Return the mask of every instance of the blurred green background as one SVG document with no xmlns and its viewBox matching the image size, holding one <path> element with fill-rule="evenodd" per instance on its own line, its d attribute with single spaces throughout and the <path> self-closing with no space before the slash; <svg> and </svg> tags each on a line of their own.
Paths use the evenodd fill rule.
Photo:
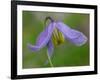
<svg viewBox="0 0 100 80">
<path fill-rule="evenodd" d="M 23 21 L 23 29 L 22 33 L 23 37 L 22 45 L 23 45 L 22 47 L 23 51 L 22 62 L 23 68 L 39 68 L 50 67 L 49 63 L 45 65 L 44 64 L 47 59 L 47 54 L 46 56 L 47 48 L 45 47 L 40 50 L 41 51 L 36 52 L 32 52 L 32 51 L 28 49 L 27 44 L 29 43 L 34 45 L 38 36 L 43 30 L 46 26 L 44 26 L 44 21 L 47 16 L 51 16 L 52 17 L 56 20 L 60 20 L 71 27 L 72 28 L 80 31 L 86 35 L 88 39 L 87 43 L 84 45 L 80 47 L 76 46 L 68 41 L 69 40 L 65 40 L 65 42 L 61 45 L 54 48 L 53 56 L 51 58 L 52 62 L 54 66 L 54 67 L 77 66 L 84 66 L 89 65 L 89 14 L 70 13 L 66 13 L 50 12 L 43 12 L 27 11 L 23 11 L 22 15 Z"/>
</svg>

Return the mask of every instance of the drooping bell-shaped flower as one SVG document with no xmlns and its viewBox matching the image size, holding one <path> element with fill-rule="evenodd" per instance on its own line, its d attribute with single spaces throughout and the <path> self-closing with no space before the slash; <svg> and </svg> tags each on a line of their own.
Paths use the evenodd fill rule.
<svg viewBox="0 0 100 80">
<path fill-rule="evenodd" d="M 51 21 L 47 27 L 44 27 L 46 28 L 42 31 L 44 32 L 41 32 L 37 39 L 36 44 L 34 45 L 28 44 L 29 49 L 33 51 L 38 51 L 42 48 L 46 46 L 47 46 L 48 50 L 49 57 L 50 56 L 51 56 L 53 52 L 54 48 L 54 46 L 57 46 L 63 43 L 65 39 L 70 40 L 68 41 L 76 45 L 77 46 L 81 46 L 85 44 L 87 40 L 87 37 L 81 32 L 71 28 L 67 25 L 60 21 L 55 21 L 53 20 L 49 17 L 45 18 L 48 19 L 52 20 Z"/>
</svg>

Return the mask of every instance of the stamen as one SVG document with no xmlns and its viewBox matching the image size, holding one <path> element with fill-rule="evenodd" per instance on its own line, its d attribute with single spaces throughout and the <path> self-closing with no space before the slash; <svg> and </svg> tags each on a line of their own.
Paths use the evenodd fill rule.
<svg viewBox="0 0 100 80">
<path fill-rule="evenodd" d="M 52 35 L 52 40 L 55 46 L 59 45 L 64 42 L 64 37 L 62 33 L 57 29 L 55 28 Z"/>
</svg>

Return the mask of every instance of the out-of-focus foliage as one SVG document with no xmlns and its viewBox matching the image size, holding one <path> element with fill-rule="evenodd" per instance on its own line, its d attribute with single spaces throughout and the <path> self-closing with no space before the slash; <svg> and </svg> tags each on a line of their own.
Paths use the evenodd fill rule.
<svg viewBox="0 0 100 80">
<path fill-rule="evenodd" d="M 46 65 L 44 64 L 47 59 L 47 54 L 46 56 L 47 48 L 45 47 L 41 49 L 41 50 L 37 52 L 33 52 L 28 49 L 27 44 L 30 43 L 34 45 L 38 36 L 43 30 L 46 26 L 44 26 L 44 21 L 47 16 L 51 16 L 52 17 L 56 20 L 60 20 L 71 27 L 72 28 L 73 28 L 82 32 L 88 37 L 88 42 L 84 45 L 80 47 L 76 46 L 68 41 L 69 40 L 65 40 L 64 44 L 61 45 L 54 48 L 54 50 L 53 55 L 51 59 L 54 66 L 54 67 L 77 66 L 82 66 L 89 65 L 89 14 L 70 13 L 58 13 L 42 12 L 27 11 L 23 11 L 22 15 L 23 19 L 23 29 L 22 34 L 23 38 L 22 43 L 23 41 L 22 46 L 23 44 L 22 49 L 23 49 L 22 54 L 23 52 L 22 60 L 23 58 L 22 62 L 23 68 L 35 68 L 50 67 L 50 65 L 48 64 Z"/>
</svg>

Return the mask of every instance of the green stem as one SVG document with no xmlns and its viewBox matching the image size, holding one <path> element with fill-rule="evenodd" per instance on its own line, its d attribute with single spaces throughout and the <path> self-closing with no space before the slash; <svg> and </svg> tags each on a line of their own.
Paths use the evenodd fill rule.
<svg viewBox="0 0 100 80">
<path fill-rule="evenodd" d="M 52 62 L 48 53 L 48 52 L 47 50 L 47 55 L 48 61 L 51 67 L 53 67 L 53 66 Z"/>
</svg>

